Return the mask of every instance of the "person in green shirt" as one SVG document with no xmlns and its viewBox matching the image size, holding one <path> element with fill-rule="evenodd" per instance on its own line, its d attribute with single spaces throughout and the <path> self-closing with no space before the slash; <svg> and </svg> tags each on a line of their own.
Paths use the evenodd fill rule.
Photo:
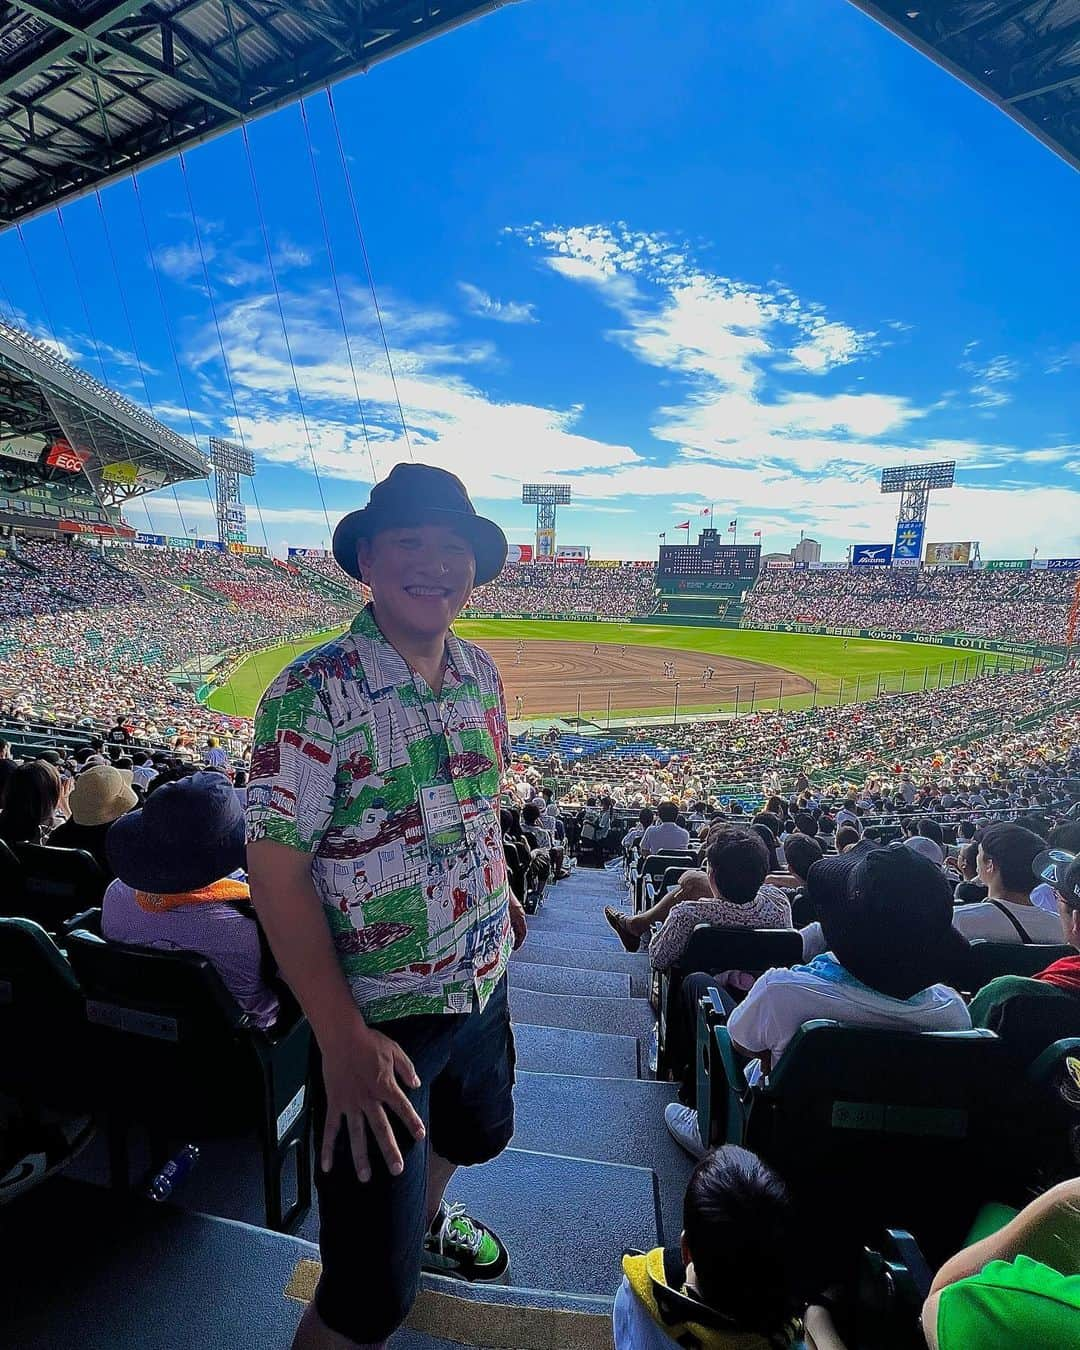
<svg viewBox="0 0 1080 1350">
<path fill-rule="evenodd" d="M 922 1326 L 929 1350 L 1055 1350 L 1080 1345 L 1080 1178 L 1063 1182 L 1035 1200 L 998 1231 L 959 1252 L 939 1269 L 922 1312 Z"/>
</svg>

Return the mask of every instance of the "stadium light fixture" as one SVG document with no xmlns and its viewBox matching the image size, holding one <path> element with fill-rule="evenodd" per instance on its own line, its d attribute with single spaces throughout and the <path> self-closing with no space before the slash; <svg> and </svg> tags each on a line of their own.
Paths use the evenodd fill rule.
<svg viewBox="0 0 1080 1350">
<path fill-rule="evenodd" d="M 903 466 L 884 469 L 881 475 L 881 490 L 883 494 L 902 493 L 912 488 L 917 488 L 929 490 L 948 488 L 954 485 L 956 463 L 952 461 L 914 466 Z"/>
</svg>

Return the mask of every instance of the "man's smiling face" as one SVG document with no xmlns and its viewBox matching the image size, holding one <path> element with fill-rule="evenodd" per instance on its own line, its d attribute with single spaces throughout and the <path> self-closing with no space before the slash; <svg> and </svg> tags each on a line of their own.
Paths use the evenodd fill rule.
<svg viewBox="0 0 1080 1350">
<path fill-rule="evenodd" d="M 475 579 L 475 556 L 470 542 L 450 527 L 426 524 L 381 530 L 370 540 L 360 539 L 356 556 L 366 584 L 372 589 L 378 615 L 399 630 L 428 638 L 445 632 L 469 599 Z"/>
</svg>

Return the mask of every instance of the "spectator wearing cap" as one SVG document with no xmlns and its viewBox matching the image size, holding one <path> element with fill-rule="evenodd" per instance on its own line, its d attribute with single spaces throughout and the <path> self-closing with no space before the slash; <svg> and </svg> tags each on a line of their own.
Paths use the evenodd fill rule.
<svg viewBox="0 0 1080 1350">
<path fill-rule="evenodd" d="M 1045 840 L 1019 824 L 997 822 L 986 829 L 979 842 L 977 875 L 980 882 L 987 887 L 987 899 L 980 903 L 963 905 L 956 910 L 953 922 L 958 932 L 968 939 L 983 939 L 1008 943 L 1062 943 L 1061 916 L 1036 907 L 1031 900 L 1034 861 L 1045 848 Z"/>
<path fill-rule="evenodd" d="M 219 773 L 203 772 L 154 786 L 142 807 L 120 816 L 107 832 L 106 854 L 115 876 L 103 898 L 101 927 L 104 939 L 126 944 L 199 952 L 208 958 L 237 1002 L 259 1028 L 272 1027 L 280 1010 L 277 995 L 269 988 L 257 923 L 251 910 L 248 883 L 240 875 L 245 865 L 244 816 L 230 784 Z"/>
<path fill-rule="evenodd" d="M 113 822 L 138 805 L 139 800 L 121 769 L 107 765 L 94 765 L 84 770 L 76 779 L 69 798 L 70 818 L 53 831 L 49 839 L 50 846 L 83 850 L 91 854 L 108 877 L 115 875 L 106 852 L 106 837 Z"/>
<path fill-rule="evenodd" d="M 1052 829 L 1047 837 L 1047 842 L 1051 848 L 1074 854 L 1080 852 L 1080 821 L 1072 820 L 1063 823 Z M 1059 900 L 1058 893 L 1050 883 L 1042 879 L 1040 874 L 1036 868 L 1036 875 L 1041 879 L 1031 892 L 1031 901 L 1033 905 L 1051 912 L 1057 912 Z"/>
</svg>

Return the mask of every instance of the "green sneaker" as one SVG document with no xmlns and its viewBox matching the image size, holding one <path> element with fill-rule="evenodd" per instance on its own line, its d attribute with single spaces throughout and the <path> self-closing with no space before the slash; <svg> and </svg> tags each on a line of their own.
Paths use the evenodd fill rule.
<svg viewBox="0 0 1080 1350">
<path fill-rule="evenodd" d="M 509 1277 L 510 1256 L 500 1240 L 490 1229 L 467 1215 L 463 1204 L 448 1205 L 444 1200 L 424 1239 L 421 1268 L 429 1273 L 476 1282 L 506 1282 Z"/>
</svg>

